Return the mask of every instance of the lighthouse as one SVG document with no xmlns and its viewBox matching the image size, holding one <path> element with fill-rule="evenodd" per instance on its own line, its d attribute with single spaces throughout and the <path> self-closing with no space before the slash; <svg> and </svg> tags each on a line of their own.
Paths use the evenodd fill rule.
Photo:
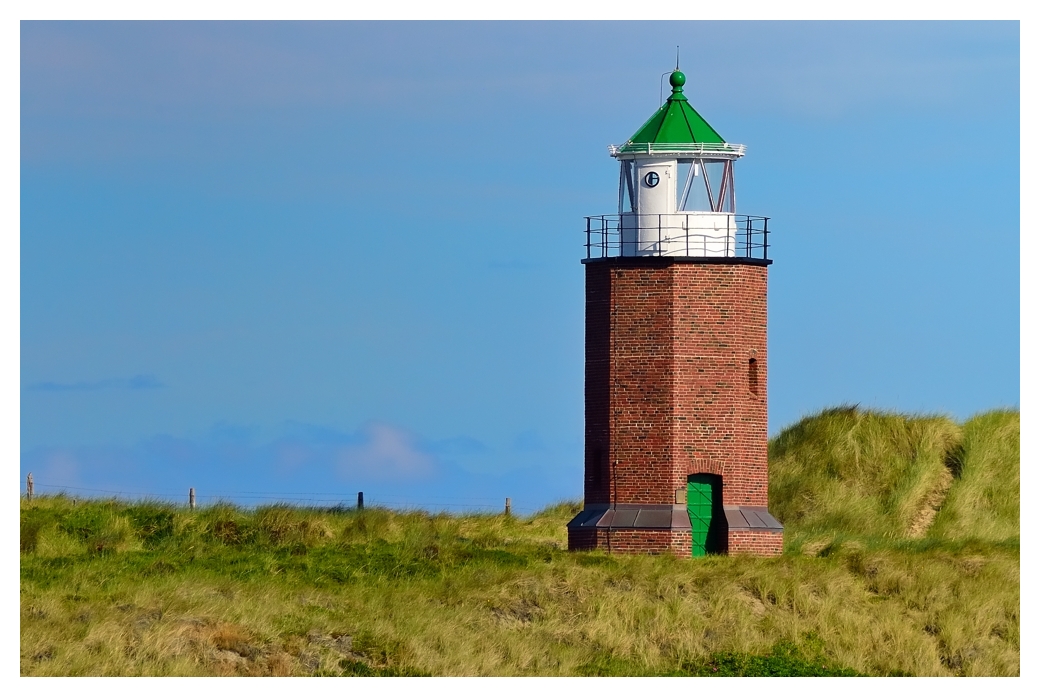
<svg viewBox="0 0 1040 697">
<path fill-rule="evenodd" d="M 734 165 L 745 153 L 745 146 L 729 143 L 692 107 L 683 91 L 687 77 L 677 68 L 670 76 L 671 93 L 665 102 L 625 143 L 608 147 L 619 166 L 618 213 L 585 218 L 585 448 L 584 509 L 567 524 L 570 550 L 600 549 L 617 553 L 669 553 L 686 557 L 716 553 L 778 555 L 782 549 L 782 525 L 768 512 L 767 413 L 767 276 L 770 263 L 768 218 L 737 213 Z"/>
</svg>

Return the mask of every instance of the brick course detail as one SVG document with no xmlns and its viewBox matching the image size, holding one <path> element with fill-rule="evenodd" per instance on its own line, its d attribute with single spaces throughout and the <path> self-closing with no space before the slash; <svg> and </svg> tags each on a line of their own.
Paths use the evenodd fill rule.
<svg viewBox="0 0 1040 697">
<path fill-rule="evenodd" d="M 749 554 L 759 556 L 777 556 L 782 553 L 783 541 L 782 532 L 774 531 L 730 530 L 728 536 L 728 554 Z"/>
<path fill-rule="evenodd" d="M 767 506 L 767 267 L 759 263 L 710 263 L 660 258 L 608 258 L 586 264 L 585 504 L 672 504 L 692 473 L 709 473 L 721 476 L 724 505 Z M 570 549 L 608 548 L 612 551 L 683 553 L 675 544 L 684 544 L 689 557 L 689 533 L 673 530 L 571 530 Z M 775 556 L 782 549 L 782 533 L 735 529 L 728 534 L 729 551 Z"/>
<path fill-rule="evenodd" d="M 568 546 L 571 551 L 600 549 L 614 553 L 643 554 L 670 554 L 680 557 L 691 557 L 692 540 L 690 530 L 682 531 L 663 529 L 617 529 L 599 528 L 597 529 L 568 530 Z"/>
</svg>

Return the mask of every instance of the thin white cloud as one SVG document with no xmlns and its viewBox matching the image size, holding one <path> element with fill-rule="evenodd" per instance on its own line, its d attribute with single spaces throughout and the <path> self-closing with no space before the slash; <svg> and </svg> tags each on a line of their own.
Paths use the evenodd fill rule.
<svg viewBox="0 0 1040 697">
<path fill-rule="evenodd" d="M 81 464 L 73 451 L 62 449 L 58 449 L 49 452 L 42 458 L 42 462 L 38 462 L 34 472 L 34 480 L 45 485 L 57 482 L 69 486 L 75 486 L 81 484 Z"/>
<path fill-rule="evenodd" d="M 285 435 L 271 440 L 258 437 L 254 429 L 219 426 L 200 440 L 159 434 L 129 446 L 116 445 L 39 448 L 21 454 L 21 482 L 30 471 L 41 494 L 67 490 L 71 495 L 93 497 L 113 495 L 183 501 L 192 487 L 204 504 L 220 499 L 255 505 L 280 499 L 305 505 L 352 504 L 354 493 L 363 490 L 370 505 L 412 506 L 472 510 L 483 507 L 498 508 L 506 496 L 513 498 L 514 508 L 529 511 L 558 499 L 580 497 L 580 443 L 570 445 L 566 454 L 540 449 L 536 452 L 494 448 L 464 435 L 431 442 L 404 428 L 381 422 L 370 422 L 355 431 L 346 432 L 327 427 L 298 423 L 287 424 Z M 540 445 L 532 430 L 519 435 L 520 444 Z"/>
<path fill-rule="evenodd" d="M 365 440 L 358 444 L 349 445 L 338 448 L 335 454 L 335 464 L 341 477 L 348 479 L 361 475 L 387 479 L 404 477 L 419 478 L 433 474 L 435 462 L 432 457 L 418 448 L 414 436 L 405 431 L 386 424 L 372 422 L 362 428 Z"/>
</svg>

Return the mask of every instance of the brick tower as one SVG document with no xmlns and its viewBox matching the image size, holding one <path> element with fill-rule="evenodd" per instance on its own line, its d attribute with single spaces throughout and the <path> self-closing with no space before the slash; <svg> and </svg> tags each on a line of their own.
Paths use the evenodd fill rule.
<svg viewBox="0 0 1040 697">
<path fill-rule="evenodd" d="M 677 68 L 671 75 L 672 95 L 626 144 L 609 148 L 620 164 L 619 214 L 586 217 L 586 321 L 584 510 L 568 523 L 569 548 L 700 556 L 709 553 L 780 554 L 783 526 L 768 513 L 767 424 L 767 335 L 768 218 L 736 214 L 733 163 L 745 154 L 745 146 L 729 144 L 691 107 L 682 91 L 686 78 Z"/>
</svg>

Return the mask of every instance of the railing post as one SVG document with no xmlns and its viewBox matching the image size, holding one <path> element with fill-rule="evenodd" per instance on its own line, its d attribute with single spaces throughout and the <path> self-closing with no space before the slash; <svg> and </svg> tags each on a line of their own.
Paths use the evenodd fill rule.
<svg viewBox="0 0 1040 697">
<path fill-rule="evenodd" d="M 586 217 L 587 227 L 586 255 L 586 259 L 590 259 L 591 249 L 591 217 Z"/>
<path fill-rule="evenodd" d="M 763 260 L 768 259 L 768 217 L 765 217 L 763 227 L 764 234 L 763 253 Z"/>
<path fill-rule="evenodd" d="M 31 503 L 33 499 L 34 493 L 34 483 L 31 471 L 27 476 L 26 485 L 26 490 L 27 502 Z"/>
</svg>

